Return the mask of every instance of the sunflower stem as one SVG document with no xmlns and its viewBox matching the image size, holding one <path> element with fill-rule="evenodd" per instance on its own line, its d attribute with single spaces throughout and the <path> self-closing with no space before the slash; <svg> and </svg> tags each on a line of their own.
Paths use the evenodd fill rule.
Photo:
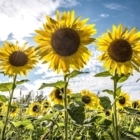
<svg viewBox="0 0 140 140">
<path fill-rule="evenodd" d="M 65 119 L 64 118 L 65 123 L 64 121 L 65 125 L 65 140 L 68 140 L 68 118 L 67 105 L 67 83 L 64 88 L 64 107 L 65 111 L 64 115 Z M 64 81 L 67 82 L 66 76 L 64 76 Z"/>
<path fill-rule="evenodd" d="M 8 104 L 8 109 L 7 110 L 5 123 L 2 131 L 1 140 L 5 140 L 6 138 L 5 137 L 5 133 L 8 122 L 9 118 L 10 110 L 12 100 L 15 87 L 17 75 L 16 74 L 13 78 L 12 90 L 10 96 L 10 98 Z"/>
<path fill-rule="evenodd" d="M 114 92 L 113 97 L 114 101 L 113 110 L 113 115 L 114 119 L 113 120 L 114 126 L 115 140 L 119 140 L 119 134 L 118 136 L 119 132 L 118 134 L 118 128 L 117 115 L 116 101 L 116 94 L 117 86 L 117 82 L 114 78 Z"/>
</svg>

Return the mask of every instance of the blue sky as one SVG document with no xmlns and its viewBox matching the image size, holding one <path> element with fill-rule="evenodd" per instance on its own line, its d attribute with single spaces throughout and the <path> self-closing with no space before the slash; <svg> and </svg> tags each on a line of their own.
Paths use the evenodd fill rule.
<svg viewBox="0 0 140 140">
<path fill-rule="evenodd" d="M 84 18 L 89 18 L 88 23 L 92 23 L 96 24 L 97 34 L 93 37 L 99 37 L 102 33 L 107 31 L 107 29 L 111 29 L 113 24 L 117 25 L 121 23 L 125 26 L 130 28 L 137 27 L 138 30 L 140 30 L 140 20 L 139 16 L 140 10 L 140 0 L 79 0 L 19 0 L 0 0 L 0 46 L 6 40 L 10 41 L 14 43 L 18 41 L 22 44 L 27 41 L 29 46 L 31 45 L 36 46 L 37 44 L 33 41 L 33 37 L 35 33 L 34 30 L 42 28 L 42 24 L 46 21 L 45 15 L 48 15 L 55 19 L 55 14 L 56 10 L 60 10 L 61 12 L 71 10 L 75 10 L 77 16 L 81 15 L 83 19 Z M 93 56 L 85 67 L 82 71 L 89 71 L 90 73 L 85 75 L 81 75 L 75 78 L 70 80 L 70 88 L 72 88 L 74 92 L 77 92 L 84 89 L 89 89 L 96 93 L 100 91 L 101 95 L 107 95 L 101 91 L 104 89 L 107 88 L 113 89 L 113 84 L 110 78 L 99 78 L 93 77 L 94 75 L 102 70 L 102 64 L 96 60 L 100 53 L 96 49 L 96 47 L 92 45 L 93 46 L 89 46 L 90 50 L 93 52 Z M 19 79 L 29 79 L 30 81 L 17 89 L 15 95 L 16 97 L 19 92 L 19 88 L 22 88 L 23 93 L 28 93 L 29 91 L 33 91 L 33 93 L 37 93 L 37 89 L 40 87 L 41 83 L 45 82 L 48 83 L 55 82 L 59 80 L 63 80 L 62 75 L 58 75 L 51 70 L 47 70 L 47 65 L 38 64 L 35 69 L 30 72 L 27 77 L 19 77 Z M 140 98 L 140 90 L 139 86 L 140 82 L 135 83 L 139 77 L 140 79 L 140 74 L 135 72 L 134 71 L 134 75 L 129 78 L 129 80 L 124 83 L 122 90 L 131 94 L 132 99 Z M 7 77 L 3 77 L 5 76 L 0 75 L 1 82 L 10 81 L 12 80 Z M 43 90 L 44 94 L 49 94 L 52 88 L 47 88 Z M 39 92 L 43 91 L 38 91 Z"/>
</svg>

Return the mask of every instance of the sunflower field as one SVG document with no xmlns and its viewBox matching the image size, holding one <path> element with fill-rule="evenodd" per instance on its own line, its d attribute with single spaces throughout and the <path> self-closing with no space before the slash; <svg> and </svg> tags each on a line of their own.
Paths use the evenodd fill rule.
<svg viewBox="0 0 140 140">
<path fill-rule="evenodd" d="M 1 74 L 11 77 L 14 82 L 0 83 L 0 91 L 9 93 L 8 97 L 4 95 L 0 95 L 0 140 L 140 140 L 140 100 L 132 100 L 129 93 L 122 90 L 122 84 L 132 76 L 134 70 L 140 72 L 140 31 L 135 27 L 129 30 L 129 29 L 121 24 L 112 26 L 112 31 L 108 30 L 99 37 L 95 38 L 92 37 L 97 31 L 94 24 L 87 24 L 89 18 L 81 20 L 81 16 L 75 17 L 75 10 L 61 13 L 57 10 L 56 15 L 56 20 L 46 15 L 46 23 L 43 23 L 43 28 L 35 30 L 36 34 L 34 37 L 34 41 L 38 44 L 35 48 L 34 46 L 27 47 L 27 42 L 21 46 L 17 41 L 15 44 L 8 41 L 5 41 L 0 49 L 0 69 Z M 101 77 L 104 79 L 109 76 L 112 83 L 112 89 L 105 89 L 101 92 L 105 92 L 112 96 L 113 101 L 107 96 L 103 96 L 87 89 L 74 93 L 72 89 L 69 88 L 70 80 L 78 76 L 89 72 L 83 72 L 82 70 L 89 60 L 93 53 L 86 47 L 89 45 L 95 43 L 96 48 L 102 53 L 97 59 L 101 61 L 104 71 L 103 71 L 92 76 L 97 77 Z M 43 93 L 34 97 L 33 97 L 31 91 L 24 97 L 21 90 L 19 98 L 13 98 L 15 90 L 18 86 L 28 81 L 27 79 L 17 80 L 20 76 L 26 76 L 30 70 L 34 69 L 38 62 L 45 64 L 49 64 L 48 69 L 55 71 L 58 75 L 63 72 L 63 80 L 52 83 L 42 83 L 38 90 L 50 87 L 54 88 L 47 97 Z"/>
</svg>

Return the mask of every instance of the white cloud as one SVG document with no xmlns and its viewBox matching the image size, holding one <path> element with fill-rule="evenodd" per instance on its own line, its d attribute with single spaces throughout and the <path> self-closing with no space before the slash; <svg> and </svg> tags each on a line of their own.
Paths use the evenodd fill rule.
<svg viewBox="0 0 140 140">
<path fill-rule="evenodd" d="M 77 77 L 71 79 L 69 85 L 69 86 L 75 93 L 79 92 L 84 89 L 88 89 L 96 93 L 100 92 L 101 95 L 108 95 L 109 97 L 111 96 L 106 93 L 102 92 L 102 90 L 107 89 L 113 89 L 113 82 L 109 77 L 103 78 L 105 77 L 98 78 L 100 77 L 94 77 L 95 74 L 100 72 L 103 71 L 102 68 L 102 63 L 97 60 L 97 57 L 101 54 L 95 47 L 91 45 L 89 48 L 92 53 L 93 51 L 93 55 L 90 60 L 85 67 L 80 71 L 88 72 L 90 72 L 86 74 L 82 74 Z M 34 74 L 42 74 L 41 80 L 40 78 L 39 80 L 38 78 L 37 83 L 39 83 L 34 86 L 38 86 L 39 84 L 44 82 L 49 83 L 55 82 L 59 80 L 63 80 L 63 78 L 62 74 L 58 75 L 54 72 L 50 70 L 47 69 L 47 68 L 47 64 L 40 64 L 39 63 L 37 72 Z M 138 74 L 135 70 L 134 73 L 134 75 L 130 77 L 127 81 L 118 85 L 122 85 L 122 91 L 126 92 L 130 94 L 132 99 L 140 98 L 139 89 L 139 80 L 136 84 L 136 82 L 138 78 L 139 72 Z M 47 92 L 45 93 L 49 93 L 48 90 L 50 91 L 49 87 L 42 90 Z M 35 81 L 34 84 L 36 83 Z"/>
<path fill-rule="evenodd" d="M 0 1 L 0 30 L 1 32 L 0 37 L 0 41 L 6 40 L 9 34 L 12 33 L 14 38 L 14 39 L 19 41 L 22 40 L 23 37 L 30 37 L 32 32 L 33 34 L 34 32 L 34 30 L 39 28 L 42 27 L 42 24 L 45 20 L 45 14 L 53 16 L 57 8 L 62 7 L 68 7 L 75 6 L 79 3 L 75 0 L 29 0 L 31 1 L 27 0 L 22 1 L 18 0 L 2 0 L 4 1 Z"/>
<path fill-rule="evenodd" d="M 120 10 L 125 9 L 127 8 L 119 4 L 114 3 L 110 3 L 108 4 L 104 4 L 105 7 L 111 10 Z"/>
<path fill-rule="evenodd" d="M 100 13 L 99 17 L 92 20 L 90 21 L 95 22 L 97 22 L 101 20 L 103 18 L 105 18 L 109 17 L 109 14 L 103 14 L 105 13 L 101 14 Z"/>
<path fill-rule="evenodd" d="M 105 18 L 109 17 L 109 14 L 100 14 L 100 17 Z"/>
</svg>

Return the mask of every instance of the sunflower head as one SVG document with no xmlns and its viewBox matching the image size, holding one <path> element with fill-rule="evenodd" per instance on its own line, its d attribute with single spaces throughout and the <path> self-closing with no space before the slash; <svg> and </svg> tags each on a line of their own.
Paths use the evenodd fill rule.
<svg viewBox="0 0 140 140">
<path fill-rule="evenodd" d="M 111 113 L 108 109 L 106 112 L 105 110 L 105 115 L 108 116 L 110 116 Z"/>
<path fill-rule="evenodd" d="M 136 100 L 131 102 L 132 108 L 136 109 L 140 109 L 140 100 Z"/>
<path fill-rule="evenodd" d="M 29 105 L 29 109 L 27 110 L 27 114 L 32 116 L 36 117 L 40 116 L 42 112 L 41 109 L 41 104 L 38 102 L 34 102 Z"/>
<path fill-rule="evenodd" d="M 122 25 L 121 23 L 118 27 L 114 25 L 113 26 L 112 32 L 108 30 L 107 33 L 103 34 L 101 37 L 97 38 L 97 44 L 96 44 L 99 50 L 105 52 L 98 58 L 102 61 L 104 61 L 104 67 L 108 70 L 110 70 L 110 72 L 112 75 L 119 74 L 117 75 L 125 74 L 123 75 L 132 74 L 133 70 L 134 69 L 138 71 L 139 71 L 140 61 L 140 41 L 139 43 L 140 37 L 140 32 L 136 32 L 136 28 L 134 27 L 132 30 L 128 31 L 128 28 L 123 29 Z"/>
<path fill-rule="evenodd" d="M 117 106 L 119 109 L 123 109 L 123 107 L 128 107 L 130 104 L 130 97 L 128 93 L 122 92 L 121 93 L 118 98 L 117 105 Z"/>
<path fill-rule="evenodd" d="M 63 99 L 64 89 L 63 88 L 61 89 L 55 88 L 50 94 L 50 100 L 55 104 L 59 104 L 63 105 Z M 72 91 L 69 89 L 67 89 L 66 94 L 71 94 Z"/>
<path fill-rule="evenodd" d="M 12 102 L 9 109 L 9 117 L 13 117 L 11 118 L 15 117 L 19 117 L 18 116 L 20 112 L 20 109 L 18 104 L 16 102 Z M 6 116 L 7 114 L 8 108 L 8 104 L 7 103 L 3 103 L 3 104 L 0 109 L 1 113 L 1 115 Z"/>
<path fill-rule="evenodd" d="M 35 64 L 38 62 L 37 57 L 35 54 L 35 49 L 34 47 L 30 47 L 26 48 L 26 42 L 21 48 L 18 43 L 17 41 L 16 44 L 13 44 L 6 41 L 0 49 L 0 70 L 1 70 L 7 75 L 12 76 L 16 74 L 23 75 L 27 75 L 27 72 L 32 69 L 33 69 Z"/>
<path fill-rule="evenodd" d="M 82 90 L 81 93 L 81 100 L 85 105 L 86 108 L 91 109 L 98 109 L 98 108 L 100 105 L 98 97 L 92 92 L 88 90 Z"/>
<path fill-rule="evenodd" d="M 111 117 L 112 112 L 111 109 L 106 110 L 104 111 L 105 115 L 107 118 Z"/>
<path fill-rule="evenodd" d="M 42 109 L 41 108 L 42 112 L 46 113 L 44 112 L 48 111 L 49 107 L 50 109 L 51 103 L 48 99 L 46 99 L 42 101 L 41 105 Z"/>
<path fill-rule="evenodd" d="M 86 47 L 86 45 L 90 44 L 96 40 L 90 36 L 94 35 L 96 33 L 96 29 L 94 28 L 95 24 L 89 25 L 85 25 L 88 20 L 89 19 L 85 19 L 80 21 L 80 16 L 74 19 L 75 13 L 74 11 L 62 12 L 62 16 L 58 10 L 56 13 L 56 20 L 52 19 L 51 17 L 47 16 L 47 22 L 43 25 L 44 29 L 42 30 L 36 30 L 37 34 L 40 34 L 36 36 L 35 37 L 35 41 L 39 44 L 37 48 L 36 49 L 40 58 L 44 63 L 48 63 L 49 61 L 49 68 L 51 68 L 59 73 L 62 70 L 63 73 L 66 73 L 70 71 L 70 68 L 77 70 L 78 70 L 84 67 L 88 60 L 91 55 L 91 53 Z"/>
<path fill-rule="evenodd" d="M 12 106 L 10 109 L 10 117 L 15 117 L 19 115 L 20 111 L 19 107 L 17 106 Z"/>
</svg>

